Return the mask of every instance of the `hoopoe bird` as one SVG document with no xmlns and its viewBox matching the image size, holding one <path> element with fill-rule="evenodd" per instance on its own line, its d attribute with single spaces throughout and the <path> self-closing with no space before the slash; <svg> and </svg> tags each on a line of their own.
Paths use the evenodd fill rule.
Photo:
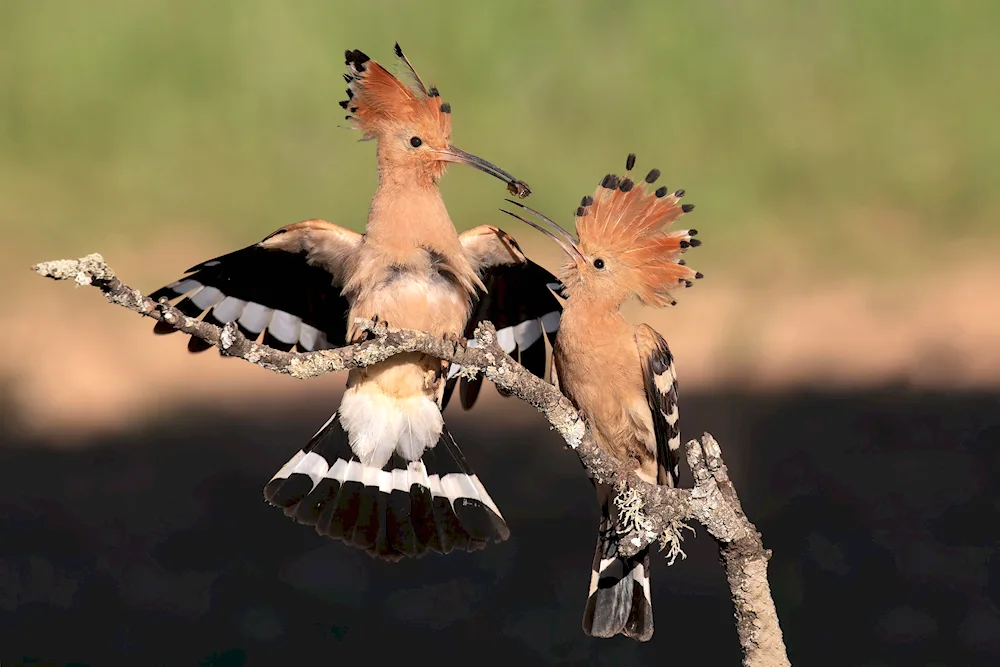
<svg viewBox="0 0 1000 667">
<path fill-rule="evenodd" d="M 504 210 L 554 239 L 569 256 L 560 273 L 566 300 L 553 353 L 552 381 L 569 398 L 587 422 L 599 446 L 625 464 L 634 465 L 638 476 L 646 482 L 674 487 L 678 482 L 679 434 L 677 377 L 671 353 L 664 338 L 648 325 L 631 326 L 620 312 L 621 305 L 633 295 L 648 306 L 675 306 L 672 291 L 690 286 L 703 275 L 687 267 L 680 255 L 700 243 L 695 229 L 668 231 L 672 223 L 695 207 L 680 203 L 684 190 L 669 192 L 665 186 L 650 192 L 649 186 L 657 181 L 661 172 L 653 168 L 638 186 L 630 176 L 636 155 L 628 155 L 625 177 L 606 174 L 593 196 L 585 196 L 576 210 L 577 240 L 556 223 L 523 204 L 507 199 L 538 217 L 541 225 Z M 619 556 L 617 536 L 621 526 L 611 487 L 595 483 L 602 515 L 590 586 L 583 621 L 585 634 L 603 638 L 620 634 L 647 642 L 653 634 L 648 547 L 632 557 Z"/>
<path fill-rule="evenodd" d="M 455 339 L 485 319 L 496 323 L 500 341 L 538 376 L 545 376 L 545 342 L 556 334 L 561 306 L 548 287 L 559 283 L 553 275 L 527 259 L 514 239 L 496 227 L 480 226 L 458 235 L 437 186 L 449 162 L 472 166 L 505 182 L 510 192 L 522 198 L 531 193 L 527 185 L 499 167 L 451 145 L 451 109 L 434 86 L 426 87 L 397 44 L 395 49 L 406 83 L 357 49 L 346 52 L 348 100 L 342 102 L 352 126 L 377 143 L 378 182 L 363 235 L 323 220 L 308 220 L 280 228 L 257 243 L 190 268 L 186 276 L 152 294 L 153 299 L 181 299 L 176 306 L 187 315 L 220 325 L 235 321 L 245 336 L 281 350 L 312 351 L 357 342 L 366 337 L 353 322 L 360 317 Z M 337 411 L 264 487 L 265 499 L 299 522 L 391 562 L 428 552 L 473 551 L 510 536 L 505 520 L 445 426 L 442 414 L 446 394 L 458 379 L 458 367 L 416 352 L 348 373 L 347 388 Z M 187 348 L 197 353 L 209 347 L 193 337 Z M 156 333 L 174 332 L 171 326 L 158 322 Z"/>
</svg>

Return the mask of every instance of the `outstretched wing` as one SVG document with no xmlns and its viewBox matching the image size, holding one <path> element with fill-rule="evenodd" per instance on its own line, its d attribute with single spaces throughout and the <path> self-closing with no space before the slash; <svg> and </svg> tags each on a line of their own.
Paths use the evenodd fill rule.
<svg viewBox="0 0 1000 667">
<path fill-rule="evenodd" d="M 562 286 L 558 279 L 542 267 L 527 259 L 514 239 L 503 231 L 491 226 L 480 226 L 461 234 L 460 241 L 471 263 L 480 273 L 487 290 L 476 303 L 464 334 L 466 338 L 472 339 L 476 326 L 483 321 L 491 321 L 497 329 L 498 343 L 535 376 L 545 378 L 546 356 L 545 338 L 554 343 L 563 307 L 551 291 L 559 292 Z M 472 379 L 461 377 L 460 394 L 463 407 L 468 410 L 474 405 L 483 382 L 482 375 Z M 442 409 L 446 406 L 457 382 L 460 366 L 452 363 L 442 401 Z"/>
<path fill-rule="evenodd" d="M 202 263 L 188 270 L 183 278 L 154 292 L 151 296 L 155 301 L 164 296 L 171 301 L 183 296 L 176 306 L 189 317 L 204 317 L 205 321 L 221 326 L 235 320 L 244 335 L 276 349 L 306 351 L 343 346 L 345 342 L 349 304 L 341 294 L 343 281 L 364 239 L 360 234 L 321 220 L 309 220 L 280 228 L 260 242 Z M 199 352 L 209 348 L 205 342 L 192 337 L 187 345 L 190 351 Z M 162 334 L 177 331 L 165 323 L 159 321 L 153 331 Z"/>
<path fill-rule="evenodd" d="M 658 470 L 657 483 L 674 487 L 678 483 L 680 443 L 677 376 L 672 355 L 664 338 L 648 325 L 643 324 L 636 327 L 635 337 L 643 370 L 644 383 L 647 400 L 652 415 L 656 441 Z"/>
</svg>

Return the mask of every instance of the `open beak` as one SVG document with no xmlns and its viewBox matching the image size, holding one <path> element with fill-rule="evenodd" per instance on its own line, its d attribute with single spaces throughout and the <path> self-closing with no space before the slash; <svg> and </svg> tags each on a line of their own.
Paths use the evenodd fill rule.
<svg viewBox="0 0 1000 667">
<path fill-rule="evenodd" d="M 504 209 L 499 210 L 535 228 L 553 240 L 572 258 L 579 262 L 586 264 L 586 260 L 582 253 L 579 249 L 573 236 L 559 225 L 542 214 L 533 209 L 513 200 L 507 199 L 506 201 L 526 210 L 538 217 L 546 226 L 542 226 Z"/>
<path fill-rule="evenodd" d="M 521 199 L 525 198 L 532 193 L 528 184 L 516 178 L 499 167 L 485 160 L 450 145 L 447 149 L 436 152 L 442 161 L 459 163 L 474 167 L 505 182 L 508 190 L 511 194 Z"/>
</svg>

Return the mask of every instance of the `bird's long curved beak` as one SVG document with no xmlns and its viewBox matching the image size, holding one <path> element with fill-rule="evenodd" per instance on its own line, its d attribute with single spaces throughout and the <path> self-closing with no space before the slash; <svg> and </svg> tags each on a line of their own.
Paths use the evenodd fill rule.
<svg viewBox="0 0 1000 667">
<path fill-rule="evenodd" d="M 476 168 L 505 182 L 508 190 L 511 194 L 521 199 L 525 198 L 532 193 L 527 183 L 516 178 L 512 175 L 494 164 L 453 146 L 449 146 L 446 150 L 435 151 L 442 161 L 460 163 Z"/>
<path fill-rule="evenodd" d="M 539 212 L 514 200 L 506 199 L 506 201 L 526 210 L 538 217 L 545 225 L 545 227 L 504 209 L 499 210 L 535 228 L 556 242 L 570 257 L 578 262 L 586 263 L 586 259 L 579 249 L 573 236 L 559 225 Z"/>
</svg>

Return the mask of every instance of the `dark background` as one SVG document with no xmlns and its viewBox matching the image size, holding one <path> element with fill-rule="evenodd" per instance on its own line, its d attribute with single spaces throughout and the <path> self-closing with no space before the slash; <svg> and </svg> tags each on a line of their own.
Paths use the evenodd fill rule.
<svg viewBox="0 0 1000 667">
<path fill-rule="evenodd" d="M 264 405 L 240 414 L 187 410 L 120 436 L 97 439 L 69 452 L 46 449 L 27 439 L 6 437 L 0 455 L 0 505 L 5 529 L 0 551 L 0 664 L 275 665 L 351 660 L 379 664 L 433 659 L 436 664 L 664 664 L 697 659 L 708 665 L 736 665 L 739 655 L 730 600 L 714 542 L 701 530 L 684 544 L 689 557 L 670 567 L 656 559 L 652 576 L 656 632 L 650 644 L 585 638 L 579 628 L 596 528 L 596 502 L 578 460 L 530 408 L 507 399 L 497 402 L 513 426 L 501 433 L 473 413 L 448 410 L 452 430 L 512 527 L 511 540 L 474 554 L 434 555 L 391 565 L 319 536 L 263 503 L 261 487 L 324 419 L 329 402 L 280 411 Z M 774 552 L 770 567 L 772 587 L 791 660 L 795 665 L 992 665 L 1000 658 L 997 475 L 1000 469 L 998 396 L 984 393 L 924 393 L 892 388 L 834 394 L 803 391 L 782 395 L 684 395 L 686 436 L 710 429 L 720 442 L 746 510 Z"/>
</svg>

